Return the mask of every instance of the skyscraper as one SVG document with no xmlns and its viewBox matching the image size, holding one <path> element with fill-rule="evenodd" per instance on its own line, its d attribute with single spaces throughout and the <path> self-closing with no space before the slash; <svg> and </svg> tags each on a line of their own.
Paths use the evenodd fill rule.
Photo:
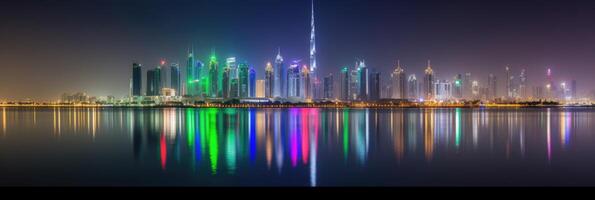
<svg viewBox="0 0 595 200">
<path fill-rule="evenodd" d="M 454 80 L 453 97 L 458 99 L 462 99 L 463 97 L 463 78 L 462 74 L 457 74 L 459 75 L 455 76 Z"/>
<path fill-rule="evenodd" d="M 334 92 L 333 81 L 333 75 L 332 73 L 330 74 L 324 78 L 323 83 L 323 97 L 327 99 L 333 99 L 334 97 L 333 90 Z"/>
<path fill-rule="evenodd" d="M 527 98 L 527 87 L 526 82 L 527 80 L 525 68 L 524 70 L 523 68 L 519 77 L 518 94 L 519 98 L 523 99 Z"/>
<path fill-rule="evenodd" d="M 310 81 L 307 84 L 312 86 L 313 90 L 308 90 L 306 96 L 308 96 L 308 98 L 312 98 L 312 94 L 314 98 L 318 98 L 319 86 L 319 82 L 317 69 L 316 54 L 316 48 L 315 31 L 314 10 L 314 0 L 312 0 L 311 15 L 311 26 L 310 47 L 310 69 L 308 70 L 308 74 L 312 77 Z"/>
<path fill-rule="evenodd" d="M 447 80 L 439 80 L 434 83 L 435 92 L 434 95 L 435 100 L 444 101 L 449 100 L 452 96 L 452 84 Z"/>
<path fill-rule="evenodd" d="M 160 92 L 162 86 L 161 85 L 161 69 L 162 68 L 158 67 L 154 69 L 152 69 L 147 71 L 147 80 L 146 95 L 149 96 L 158 96 Z"/>
<path fill-rule="evenodd" d="M 311 79 L 310 72 L 309 68 L 305 65 L 302 68 L 301 72 L 300 89 L 300 94 L 299 96 L 304 99 L 311 99 L 312 97 L 312 83 Z"/>
<path fill-rule="evenodd" d="M 463 79 L 463 98 L 467 99 L 471 99 L 473 97 L 472 92 L 472 90 L 471 73 L 465 73 L 465 75 Z"/>
<path fill-rule="evenodd" d="M 199 85 L 199 73 L 200 73 L 196 67 L 196 65 L 194 57 L 194 52 L 189 49 L 188 52 L 188 57 L 186 69 L 186 95 L 190 96 L 194 96 L 198 95 Z"/>
<path fill-rule="evenodd" d="M 340 94 L 341 96 L 341 100 L 346 101 L 350 100 L 350 90 L 351 86 L 350 82 L 351 78 L 350 72 L 348 67 L 345 67 L 341 69 L 341 73 L 340 77 L 341 85 L 340 83 L 341 90 Z"/>
<path fill-rule="evenodd" d="M 358 72 L 359 85 L 358 100 L 364 101 L 369 99 L 369 71 L 365 63 L 365 61 L 360 61 L 357 68 Z"/>
<path fill-rule="evenodd" d="M 174 89 L 176 93 L 177 94 L 181 94 L 181 88 L 180 86 L 181 84 L 179 64 L 175 63 L 171 63 L 170 68 L 170 88 Z"/>
<path fill-rule="evenodd" d="M 419 85 L 415 74 L 411 74 L 408 78 L 407 84 L 408 86 L 408 98 L 413 99 L 418 99 L 419 97 Z"/>
<path fill-rule="evenodd" d="M 249 68 L 247 64 L 246 63 L 243 63 L 239 64 L 239 82 L 238 80 L 239 86 L 239 97 L 241 98 L 245 98 L 249 96 Z"/>
<path fill-rule="evenodd" d="M 572 80 L 571 83 L 571 98 L 576 99 L 578 98 L 577 93 L 577 84 L 576 80 Z"/>
<path fill-rule="evenodd" d="M 229 67 L 226 66 L 223 70 L 222 81 L 222 96 L 224 99 L 232 97 L 230 95 L 230 88 L 231 82 L 230 75 L 230 71 Z"/>
<path fill-rule="evenodd" d="M 488 79 L 488 98 L 492 100 L 498 97 L 497 87 L 497 83 L 496 76 L 493 74 L 489 74 Z"/>
<path fill-rule="evenodd" d="M 392 89 L 392 97 L 390 98 L 397 99 L 403 99 L 407 98 L 406 77 L 405 71 L 404 70 L 400 65 L 400 61 L 397 61 L 397 66 L 391 75 L 392 83 L 391 85 Z"/>
<path fill-rule="evenodd" d="M 426 100 L 433 100 L 434 98 L 434 73 L 431 67 L 431 63 L 429 59 L 428 62 L 426 70 L 425 68 L 424 86 L 423 90 L 424 94 L 425 95 L 423 95 Z"/>
<path fill-rule="evenodd" d="M 300 72 L 300 60 L 294 60 L 288 69 L 288 73 L 287 93 L 288 97 L 299 97 L 300 93 L 300 88 L 301 84 L 300 81 L 301 77 Z"/>
<path fill-rule="evenodd" d="M 257 98 L 263 98 L 265 97 L 270 98 L 270 97 L 265 95 L 265 80 L 261 79 L 257 80 L 256 79 L 256 83 L 255 96 Z M 268 94 L 271 95 L 272 95 L 272 93 Z"/>
<path fill-rule="evenodd" d="M 512 79 L 510 73 L 510 68 L 508 65 L 505 67 L 506 77 L 506 94 L 507 98 L 511 98 L 513 97 L 512 84 Z"/>
<path fill-rule="evenodd" d="M 381 89 L 380 82 L 380 73 L 374 70 L 370 75 L 369 96 L 369 100 L 371 100 L 376 101 L 380 99 L 380 87 Z"/>
<path fill-rule="evenodd" d="M 141 96 L 142 74 L 142 65 L 135 62 L 133 63 L 132 78 L 132 96 Z"/>
<path fill-rule="evenodd" d="M 275 94 L 278 94 L 278 88 L 275 87 L 276 81 L 278 80 L 277 71 L 279 71 L 280 70 L 275 71 L 271 63 L 270 62 L 266 65 L 265 69 L 264 90 L 264 96 L 268 98 L 271 98 L 275 96 Z"/>
<path fill-rule="evenodd" d="M 275 75 L 272 87 L 273 89 L 273 96 L 276 97 L 287 97 L 287 80 L 288 82 L 287 75 L 288 75 L 287 68 L 285 67 L 283 58 L 280 53 L 280 48 L 279 50 L 275 60 L 275 65 L 273 70 Z"/>
<path fill-rule="evenodd" d="M 252 67 L 250 67 L 248 74 L 248 89 L 249 97 L 250 97 L 254 98 L 256 95 L 256 73 L 254 68 Z"/>
<path fill-rule="evenodd" d="M 214 53 L 210 56 L 209 66 L 208 64 L 208 66 L 209 76 L 208 81 L 206 86 L 208 89 L 207 95 L 210 97 L 217 97 L 219 80 L 218 79 L 218 69 L 219 65 L 217 59 L 217 58 Z"/>
</svg>

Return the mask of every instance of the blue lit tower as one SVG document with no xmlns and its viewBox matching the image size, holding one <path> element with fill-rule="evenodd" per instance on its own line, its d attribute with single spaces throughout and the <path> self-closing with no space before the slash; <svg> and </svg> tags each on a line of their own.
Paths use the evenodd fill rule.
<svg viewBox="0 0 595 200">
<path fill-rule="evenodd" d="M 368 100 L 369 96 L 369 71 L 365 64 L 365 61 L 360 61 L 358 64 L 357 71 L 358 69 L 359 88 L 358 99 L 362 101 Z"/>
<path fill-rule="evenodd" d="M 280 49 L 279 48 L 274 64 L 275 65 L 273 69 L 274 73 L 273 90 L 273 96 L 276 97 L 287 97 L 287 85 L 288 81 L 287 74 L 288 76 L 287 68 L 285 67 L 283 58 L 280 53 Z"/>
<path fill-rule="evenodd" d="M 198 91 L 198 77 L 199 73 L 197 69 L 196 68 L 193 49 L 191 51 L 189 48 L 188 53 L 188 57 L 186 69 L 186 95 L 190 96 L 194 96 L 198 94 L 197 89 Z"/>
<path fill-rule="evenodd" d="M 132 96 L 141 96 L 142 76 L 142 65 L 138 63 L 134 62 L 133 64 L 132 79 Z"/>
<path fill-rule="evenodd" d="M 249 81 L 248 85 L 249 97 L 253 97 L 252 98 L 256 97 L 256 73 L 254 68 L 252 67 L 250 67 L 249 72 Z"/>
</svg>

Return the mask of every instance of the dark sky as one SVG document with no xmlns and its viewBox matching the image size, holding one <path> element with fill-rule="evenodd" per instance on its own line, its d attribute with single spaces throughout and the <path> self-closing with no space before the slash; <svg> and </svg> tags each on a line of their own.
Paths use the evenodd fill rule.
<svg viewBox="0 0 595 200">
<path fill-rule="evenodd" d="M 255 67 L 260 79 L 266 62 L 272 60 L 279 46 L 286 59 L 308 59 L 310 0 L 93 0 L 1 0 L 0 6 L 0 99 L 54 99 L 64 92 L 85 91 L 96 96 L 113 95 L 119 97 L 127 95 L 132 60 L 137 60 L 147 67 L 156 67 L 160 58 L 184 63 L 187 49 L 192 43 L 199 57 L 205 60 L 213 48 L 222 61 L 224 57 L 235 56 Z M 495 73 L 503 85 L 504 65 L 510 64 L 514 73 L 519 74 L 521 68 L 527 68 L 529 84 L 541 84 L 547 67 L 552 67 L 556 81 L 577 79 L 580 93 L 590 91 L 595 82 L 595 1 L 559 0 L 407 0 L 316 0 L 318 63 L 322 74 L 337 73 L 341 66 L 352 65 L 357 57 L 365 59 L 369 67 L 379 69 L 386 81 L 398 58 L 405 67 L 406 72 L 421 75 L 427 59 L 431 59 L 435 71 L 439 79 L 450 79 L 457 73 L 471 72 L 474 79 L 485 83 L 488 73 Z"/>
</svg>

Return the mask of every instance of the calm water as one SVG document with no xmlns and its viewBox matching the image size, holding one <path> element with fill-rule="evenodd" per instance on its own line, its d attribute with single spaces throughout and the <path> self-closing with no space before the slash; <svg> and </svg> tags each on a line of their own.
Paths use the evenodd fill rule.
<svg viewBox="0 0 595 200">
<path fill-rule="evenodd" d="M 518 109 L 397 109 L 391 110 L 361 109 L 151 109 L 99 108 L 0 108 L 0 185 L 72 186 L 76 185 L 109 186 L 357 186 L 538 186 L 595 185 L 595 109 L 582 108 Z"/>
</svg>

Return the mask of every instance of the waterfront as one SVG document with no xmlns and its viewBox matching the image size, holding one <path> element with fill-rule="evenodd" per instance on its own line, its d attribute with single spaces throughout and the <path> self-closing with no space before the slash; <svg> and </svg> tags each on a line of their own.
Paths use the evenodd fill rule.
<svg viewBox="0 0 595 200">
<path fill-rule="evenodd" d="M 0 168 L 0 185 L 85 186 L 354 186 L 595 186 L 595 161 L 595 138 L 593 134 L 595 110 L 590 108 L 437 108 L 366 109 L 314 108 L 275 109 L 265 108 L 150 108 L 56 107 L 52 108 L 16 107 L 1 107 Z"/>
</svg>

